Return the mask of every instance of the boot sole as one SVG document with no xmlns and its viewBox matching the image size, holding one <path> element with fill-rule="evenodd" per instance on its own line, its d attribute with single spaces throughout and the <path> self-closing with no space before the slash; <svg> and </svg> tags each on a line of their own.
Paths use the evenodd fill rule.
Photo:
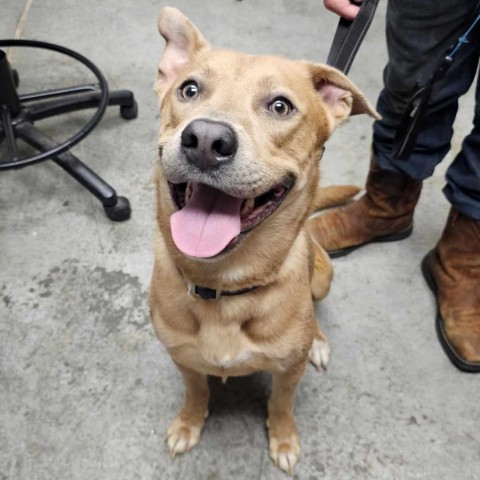
<svg viewBox="0 0 480 480">
<path fill-rule="evenodd" d="M 422 273 L 427 284 L 434 296 L 437 308 L 435 324 L 438 338 L 445 352 L 452 363 L 461 371 L 469 373 L 480 373 L 480 363 L 474 362 L 469 362 L 463 359 L 458 355 L 449 341 L 443 329 L 443 320 L 440 314 L 440 309 L 438 299 L 437 286 L 429 266 L 429 258 L 433 251 L 432 249 L 423 259 L 421 265 Z"/>
<path fill-rule="evenodd" d="M 347 255 L 357 249 L 372 243 L 384 243 L 397 241 L 402 240 L 409 237 L 413 230 L 413 223 L 405 229 L 397 233 L 381 236 L 376 237 L 366 242 L 353 246 L 335 250 L 327 251 L 328 255 L 332 258 L 338 258 Z"/>
</svg>

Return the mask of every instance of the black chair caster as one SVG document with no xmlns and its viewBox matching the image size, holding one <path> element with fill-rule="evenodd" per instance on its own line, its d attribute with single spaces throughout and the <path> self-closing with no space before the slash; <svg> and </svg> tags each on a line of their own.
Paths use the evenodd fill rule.
<svg viewBox="0 0 480 480">
<path fill-rule="evenodd" d="M 131 209 L 129 200 L 126 197 L 120 196 L 115 200 L 117 200 L 115 204 L 111 206 L 105 206 L 104 204 L 104 209 L 107 216 L 110 220 L 119 222 L 124 221 L 129 219 L 131 215 Z"/>
<path fill-rule="evenodd" d="M 121 106 L 120 109 L 120 115 L 125 119 L 130 120 L 138 117 L 138 106 L 136 101 L 133 102 L 135 103 L 131 106 Z"/>
</svg>

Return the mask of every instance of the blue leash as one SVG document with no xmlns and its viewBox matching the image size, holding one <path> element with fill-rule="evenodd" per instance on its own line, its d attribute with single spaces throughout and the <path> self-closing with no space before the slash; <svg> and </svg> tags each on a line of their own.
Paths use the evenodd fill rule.
<svg viewBox="0 0 480 480">
<path fill-rule="evenodd" d="M 480 14 L 479 14 L 474 21 L 467 31 L 460 37 L 459 38 L 457 43 L 449 54 L 447 54 L 447 58 L 452 59 L 459 49 L 464 45 L 469 43 L 469 36 L 476 26 L 480 20 Z"/>
</svg>

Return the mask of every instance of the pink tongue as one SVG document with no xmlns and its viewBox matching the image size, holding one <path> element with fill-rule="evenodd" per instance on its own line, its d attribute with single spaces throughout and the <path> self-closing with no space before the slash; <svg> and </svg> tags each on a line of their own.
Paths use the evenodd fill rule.
<svg viewBox="0 0 480 480">
<path fill-rule="evenodd" d="M 185 254 L 193 257 L 206 258 L 219 254 L 234 238 L 240 234 L 240 209 L 242 200 L 205 185 L 196 183 L 192 185 L 193 189 L 192 195 L 187 205 L 182 209 L 171 216 L 170 223 L 173 239 L 178 249 Z"/>
</svg>

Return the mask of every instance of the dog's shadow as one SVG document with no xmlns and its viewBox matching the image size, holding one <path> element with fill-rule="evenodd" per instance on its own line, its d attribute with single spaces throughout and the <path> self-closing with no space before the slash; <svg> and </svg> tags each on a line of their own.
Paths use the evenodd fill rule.
<svg viewBox="0 0 480 480">
<path fill-rule="evenodd" d="M 218 377 L 209 377 L 208 381 L 211 395 L 210 394 L 209 410 L 212 415 L 218 418 L 234 415 L 240 413 L 253 417 L 266 418 L 267 412 L 267 404 L 271 389 L 271 378 L 266 372 L 259 372 L 247 376 L 237 377 L 229 377 L 226 383 L 223 383 L 222 379 Z"/>
</svg>

